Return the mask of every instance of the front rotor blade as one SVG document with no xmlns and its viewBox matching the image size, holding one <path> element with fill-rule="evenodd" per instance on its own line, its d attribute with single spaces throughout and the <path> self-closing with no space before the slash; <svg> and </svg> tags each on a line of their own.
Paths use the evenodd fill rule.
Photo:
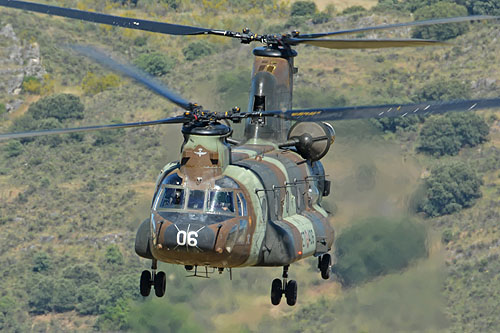
<svg viewBox="0 0 500 333">
<path fill-rule="evenodd" d="M 448 44 L 440 41 L 419 39 L 304 39 L 292 38 L 290 40 L 291 44 L 304 44 L 333 49 L 371 49 L 380 48 L 403 47 L 416 47 L 421 46 L 444 45 Z"/>
<path fill-rule="evenodd" d="M 297 36 L 297 38 L 317 38 L 336 35 L 351 34 L 364 32 L 369 31 L 391 29 L 403 27 L 418 26 L 423 26 L 439 24 L 443 24 L 463 22 L 476 21 L 483 20 L 498 19 L 498 16 L 480 15 L 476 15 L 474 16 L 457 17 L 449 18 L 444 18 L 425 20 L 392 24 L 382 25 L 369 27 L 341 30 L 332 32 L 320 33 L 306 34 Z"/>
<path fill-rule="evenodd" d="M 162 96 L 166 98 L 170 101 L 186 110 L 191 110 L 193 104 L 174 93 L 167 88 L 160 82 L 149 75 L 132 66 L 123 64 L 116 61 L 106 54 L 99 50 L 89 46 L 73 45 L 69 47 L 82 54 L 89 57 L 113 70 L 121 73 L 133 79 Z"/>
<path fill-rule="evenodd" d="M 352 119 L 378 118 L 395 117 L 404 117 L 414 115 L 418 115 L 441 114 L 451 112 L 472 111 L 481 109 L 496 108 L 500 108 L 500 98 L 495 98 L 491 99 L 462 100 L 441 102 L 425 102 L 413 104 L 397 104 L 375 105 L 328 108 L 300 109 L 283 111 L 269 111 L 262 114 L 264 116 L 273 116 L 289 120 L 306 121 L 328 121 Z"/>
<path fill-rule="evenodd" d="M 154 125 L 167 124 L 187 123 L 191 120 L 183 116 L 178 116 L 154 121 L 140 122 L 117 124 L 101 125 L 82 127 L 75 128 L 57 129 L 37 131 L 23 132 L 0 134 L 0 141 L 11 139 L 16 139 L 33 137 L 49 135 L 60 134 L 94 131 L 99 130 L 118 129 L 122 128 L 141 127 Z"/>
<path fill-rule="evenodd" d="M 210 29 L 159 22 L 139 19 L 116 16 L 67 8 L 23 1 L 7 0 L 0 0 L 0 6 L 8 7 L 52 15 L 59 16 L 86 21 L 128 28 L 173 35 L 193 35 L 206 34 L 213 31 Z"/>
</svg>

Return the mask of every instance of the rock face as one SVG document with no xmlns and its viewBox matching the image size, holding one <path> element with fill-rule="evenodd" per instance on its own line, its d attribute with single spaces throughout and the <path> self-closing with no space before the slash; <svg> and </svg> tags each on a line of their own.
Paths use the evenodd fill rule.
<svg viewBox="0 0 500 333">
<path fill-rule="evenodd" d="M 9 101 L 6 105 L 8 111 L 14 110 L 22 104 L 22 100 L 18 96 L 21 91 L 23 79 L 27 76 L 33 76 L 41 79 L 46 72 L 41 64 L 39 44 L 35 43 L 26 43 L 20 40 L 15 33 L 11 25 L 9 23 L 0 30 L 0 94 L 7 93 L 10 97 Z"/>
</svg>

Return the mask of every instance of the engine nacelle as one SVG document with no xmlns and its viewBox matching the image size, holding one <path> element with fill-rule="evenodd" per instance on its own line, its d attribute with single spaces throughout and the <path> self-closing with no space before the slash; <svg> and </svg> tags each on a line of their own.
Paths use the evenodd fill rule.
<svg viewBox="0 0 500 333">
<path fill-rule="evenodd" d="M 295 146 L 299 154 L 305 159 L 313 161 L 317 161 L 326 155 L 335 139 L 335 132 L 333 127 L 329 123 L 321 122 L 298 122 L 293 125 L 288 134 L 288 141 L 295 141 Z"/>
</svg>

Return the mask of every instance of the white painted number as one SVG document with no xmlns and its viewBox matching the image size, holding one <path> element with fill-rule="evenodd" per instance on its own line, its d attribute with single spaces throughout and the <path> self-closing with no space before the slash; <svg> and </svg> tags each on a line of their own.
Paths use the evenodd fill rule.
<svg viewBox="0 0 500 333">
<path fill-rule="evenodd" d="M 197 241 L 198 233 L 195 231 L 191 231 L 187 232 L 183 230 L 179 230 L 177 234 L 177 244 L 180 246 L 188 245 L 193 247 L 197 246 Z"/>
</svg>

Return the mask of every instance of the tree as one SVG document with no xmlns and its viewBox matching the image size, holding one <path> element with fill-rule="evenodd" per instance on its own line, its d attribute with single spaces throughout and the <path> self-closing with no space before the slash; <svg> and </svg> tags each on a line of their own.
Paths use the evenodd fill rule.
<svg viewBox="0 0 500 333">
<path fill-rule="evenodd" d="M 454 79 L 448 79 L 440 78 L 426 84 L 416 93 L 416 101 L 446 101 L 451 100 L 466 99 L 470 98 L 471 94 L 470 85 L 466 82 Z"/>
<path fill-rule="evenodd" d="M 96 75 L 89 71 L 86 76 L 83 78 L 81 86 L 83 91 L 85 95 L 89 95 L 91 96 L 104 91 L 110 88 L 116 87 L 120 85 L 120 80 L 118 76 L 114 74 L 109 74 L 104 76 Z"/>
<path fill-rule="evenodd" d="M 10 140 L 12 141 L 8 142 L 4 149 L 8 158 L 10 158 L 18 156 L 23 152 L 23 146 L 19 141 L 15 140 Z"/>
<path fill-rule="evenodd" d="M 81 102 L 79 97 L 71 94 L 58 94 L 50 96 L 41 99 L 30 106 L 27 112 L 33 119 L 38 120 L 50 118 L 54 118 L 60 121 L 63 121 L 69 119 L 83 119 L 84 115 L 84 106 Z"/>
<path fill-rule="evenodd" d="M 462 113 L 457 113 L 439 117 L 429 118 L 422 127 L 420 133 L 418 150 L 422 152 L 436 156 L 449 155 L 456 155 L 462 147 L 468 146 L 472 147 L 477 145 L 486 141 L 489 133 L 489 128 L 485 121 L 475 113 L 467 112 Z"/>
<path fill-rule="evenodd" d="M 106 262 L 107 264 L 114 265 L 122 265 L 123 263 L 123 256 L 118 247 L 119 246 L 113 245 L 111 245 L 107 247 L 105 256 Z"/>
<path fill-rule="evenodd" d="M 414 28 L 412 35 L 415 38 L 446 40 L 454 38 L 468 31 L 468 25 L 465 23 L 453 23 L 451 24 L 444 24 L 418 27 Z M 423 20 L 435 18 L 466 16 L 467 14 L 467 10 L 464 6 L 453 3 L 443 2 L 438 2 L 438 3 L 423 7 L 415 11 L 415 20 Z"/>
<path fill-rule="evenodd" d="M 84 264 L 79 264 L 67 267 L 63 270 L 62 275 L 65 279 L 69 279 L 74 281 L 78 287 L 79 286 L 91 283 L 100 283 L 101 279 L 98 269 L 94 265 L 90 263 Z"/>
<path fill-rule="evenodd" d="M 160 76 L 164 75 L 168 73 L 172 70 L 175 65 L 175 60 L 167 55 L 157 52 L 150 53 L 145 53 L 140 55 L 134 62 L 136 66 L 137 66 L 146 72 L 154 76 Z"/>
<path fill-rule="evenodd" d="M 473 206 L 477 198 L 481 197 L 480 187 L 482 182 L 471 167 L 460 161 L 456 161 L 448 164 L 443 164 L 436 167 L 431 171 L 431 175 L 426 179 L 425 184 L 426 195 L 424 200 L 420 207 L 420 211 L 422 211 L 431 217 L 439 216 L 456 212 L 462 209 Z"/>
<path fill-rule="evenodd" d="M 466 0 L 465 5 L 471 14 L 478 15 L 500 15 L 500 0 Z"/>
<path fill-rule="evenodd" d="M 182 51 L 186 60 L 191 61 L 195 60 L 201 57 L 211 55 L 213 52 L 213 50 L 209 43 L 205 41 L 198 41 L 188 44 Z"/>
<path fill-rule="evenodd" d="M 343 15 L 347 15 L 357 13 L 364 12 L 367 10 L 363 7 L 358 5 L 353 5 L 355 6 L 351 6 L 343 10 L 342 13 Z"/>
<path fill-rule="evenodd" d="M 424 226 L 420 224 L 407 219 L 395 220 L 390 220 L 383 218 L 373 218 L 356 223 L 351 227 L 340 234 L 335 243 L 337 262 L 333 267 L 333 271 L 341 280 L 344 286 L 353 286 L 367 281 L 381 275 L 391 273 L 406 268 L 412 261 L 427 255 L 426 240 L 427 235 Z"/>
<path fill-rule="evenodd" d="M 292 4 L 291 9 L 291 16 L 309 16 L 314 14 L 317 10 L 316 4 L 312 1 L 297 1 Z"/>
<path fill-rule="evenodd" d="M 32 270 L 35 272 L 45 272 L 51 269 L 51 259 L 49 255 L 45 252 L 38 252 L 33 258 L 33 265 Z"/>
</svg>

